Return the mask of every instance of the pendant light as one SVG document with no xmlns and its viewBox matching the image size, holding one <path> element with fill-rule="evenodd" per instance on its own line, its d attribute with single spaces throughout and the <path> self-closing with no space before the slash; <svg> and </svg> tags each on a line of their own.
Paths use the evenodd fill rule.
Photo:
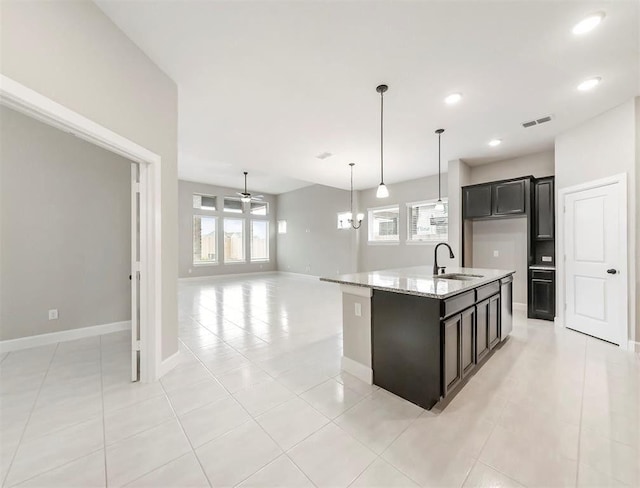
<svg viewBox="0 0 640 488">
<path fill-rule="evenodd" d="M 441 135 L 446 130 L 442 129 L 438 129 L 434 132 L 438 135 L 438 200 L 434 208 L 438 212 L 444 212 L 445 208 L 444 204 L 441 198 Z"/>
<path fill-rule="evenodd" d="M 381 115 L 380 120 L 380 152 L 381 174 L 381 181 L 376 193 L 376 198 L 386 198 L 389 196 L 389 192 L 385 184 L 383 175 L 384 171 L 383 158 L 383 100 L 384 93 L 389 89 L 387 85 L 382 84 L 382 85 L 377 86 L 376 90 L 380 95 L 381 99 L 380 110 Z"/>
<path fill-rule="evenodd" d="M 241 201 L 244 203 L 249 203 L 251 200 L 251 196 L 247 191 L 247 178 L 248 172 L 245 171 L 243 172 L 244 176 L 244 192 L 239 193 L 241 197 Z"/>
<path fill-rule="evenodd" d="M 350 212 L 348 218 L 348 222 L 353 229 L 359 229 L 361 226 L 364 217 L 364 213 L 357 213 L 357 223 L 358 224 L 354 223 L 353 214 L 353 191 L 354 193 L 353 184 L 353 168 L 356 163 L 349 163 L 351 175 L 350 196 Z"/>
</svg>

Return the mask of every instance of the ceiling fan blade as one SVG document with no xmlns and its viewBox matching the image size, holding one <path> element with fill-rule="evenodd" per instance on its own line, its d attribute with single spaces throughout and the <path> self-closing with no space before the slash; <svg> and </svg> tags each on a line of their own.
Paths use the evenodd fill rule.
<svg viewBox="0 0 640 488">
<path fill-rule="evenodd" d="M 251 199 L 260 200 L 264 199 L 264 195 L 255 195 L 251 197 L 253 198 Z"/>
</svg>

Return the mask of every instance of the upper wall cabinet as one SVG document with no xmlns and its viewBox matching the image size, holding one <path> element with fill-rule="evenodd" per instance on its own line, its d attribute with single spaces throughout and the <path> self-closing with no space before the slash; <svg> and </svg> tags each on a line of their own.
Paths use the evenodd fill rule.
<svg viewBox="0 0 640 488">
<path fill-rule="evenodd" d="M 502 181 L 470 186 L 462 187 L 463 213 L 463 219 L 481 219 L 506 217 L 526 214 L 528 210 L 529 187 L 532 176 L 518 179 Z"/>
<path fill-rule="evenodd" d="M 492 198 L 491 185 L 478 185 L 480 186 L 463 187 L 463 217 L 468 219 L 473 218 L 491 217 L 492 209 Z"/>
<path fill-rule="evenodd" d="M 554 177 L 538 179 L 535 184 L 535 213 L 534 217 L 535 225 L 535 238 L 541 240 L 545 239 L 549 240 L 554 238 Z"/>
<path fill-rule="evenodd" d="M 526 212 L 525 197 L 525 180 L 519 180 L 507 182 L 497 183 L 493 185 L 493 215 L 500 216 L 518 214 L 522 214 Z"/>
</svg>

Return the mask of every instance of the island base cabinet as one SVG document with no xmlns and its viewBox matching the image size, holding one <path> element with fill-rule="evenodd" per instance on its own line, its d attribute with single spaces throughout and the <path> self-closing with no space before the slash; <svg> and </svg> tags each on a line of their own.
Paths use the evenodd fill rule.
<svg viewBox="0 0 640 488">
<path fill-rule="evenodd" d="M 472 307 L 442 322 L 443 334 L 443 342 L 442 346 L 443 354 L 443 396 L 446 396 L 449 392 L 457 387 L 461 380 L 473 370 L 476 364 L 475 345 L 475 307 Z"/>
<path fill-rule="evenodd" d="M 476 357 L 478 362 L 482 360 L 490 350 L 494 348 L 500 341 L 500 299 L 498 294 L 476 304 L 476 326 L 477 330 L 476 335 L 477 344 L 476 349 Z"/>
</svg>

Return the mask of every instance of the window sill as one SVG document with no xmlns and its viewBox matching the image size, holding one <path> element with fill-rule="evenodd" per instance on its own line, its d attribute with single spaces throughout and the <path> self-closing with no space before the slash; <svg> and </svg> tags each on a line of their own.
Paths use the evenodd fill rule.
<svg viewBox="0 0 640 488">
<path fill-rule="evenodd" d="M 377 245 L 384 246 L 388 246 L 399 245 L 400 241 L 398 240 L 396 241 L 368 241 L 368 245 L 372 245 L 377 246 Z"/>
<path fill-rule="evenodd" d="M 434 246 L 439 243 L 442 242 L 448 242 L 448 240 L 441 240 L 443 241 L 437 240 L 407 240 L 406 243 L 408 245 L 429 245 Z"/>
<path fill-rule="evenodd" d="M 226 261 L 222 264 L 227 265 L 238 265 L 247 264 L 247 261 L 245 260 L 241 261 Z"/>
<path fill-rule="evenodd" d="M 269 263 L 270 261 L 270 259 L 253 259 L 249 262 L 254 263 Z"/>
<path fill-rule="evenodd" d="M 211 262 L 213 263 L 192 263 L 192 266 L 195 267 L 203 267 L 216 266 L 220 263 L 216 262 Z"/>
</svg>

